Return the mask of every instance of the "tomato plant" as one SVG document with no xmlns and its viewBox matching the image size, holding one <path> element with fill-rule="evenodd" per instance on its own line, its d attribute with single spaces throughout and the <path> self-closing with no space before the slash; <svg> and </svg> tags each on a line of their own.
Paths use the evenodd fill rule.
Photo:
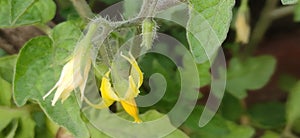
<svg viewBox="0 0 300 138">
<path fill-rule="evenodd" d="M 292 23 L 299 31 L 300 3 L 296 0 L 267 0 L 256 2 L 245 0 L 93 0 L 22 0 L 0 0 L 0 128 L 0 137 L 76 137 L 80 138 L 95 137 L 162 137 L 249 138 L 253 137 L 272 138 L 282 137 L 295 138 L 300 136 L 300 111 L 298 107 L 300 95 L 300 84 L 297 77 L 277 71 L 280 66 L 278 57 L 274 54 L 259 53 L 264 41 L 274 27 L 275 22 L 283 21 L 283 17 L 293 17 Z M 258 103 L 254 94 L 269 86 L 274 80 L 278 81 L 274 88 L 278 88 L 283 96 L 278 99 L 266 99 Z M 255 13 L 258 4 L 261 8 L 259 13 Z M 271 91 L 265 95 L 277 95 Z"/>
</svg>

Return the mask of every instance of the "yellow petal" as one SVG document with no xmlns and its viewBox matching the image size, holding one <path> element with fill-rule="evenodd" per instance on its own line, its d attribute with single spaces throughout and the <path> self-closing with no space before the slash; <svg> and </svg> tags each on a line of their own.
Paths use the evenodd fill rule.
<svg viewBox="0 0 300 138">
<path fill-rule="evenodd" d="M 63 92 L 62 93 L 60 96 L 62 104 L 67 98 L 68 98 L 73 90 L 72 89 L 70 90 L 66 90 Z"/>
<path fill-rule="evenodd" d="M 137 88 L 135 83 L 131 75 L 129 77 L 129 86 L 127 91 L 125 95 L 125 99 L 137 97 L 135 96 L 138 96 L 139 92 L 138 88 Z"/>
<path fill-rule="evenodd" d="M 85 99 L 86 103 L 95 108 L 100 109 L 106 108 L 113 104 L 114 101 L 119 101 L 119 98 L 114 91 L 111 85 L 109 78 L 110 71 L 108 71 L 102 78 L 102 80 L 100 88 L 101 93 L 102 97 L 102 101 L 100 103 L 96 104 L 94 104 L 91 102 L 86 98 Z"/>
<path fill-rule="evenodd" d="M 81 101 L 82 101 L 84 96 L 84 92 L 88 78 L 89 73 L 91 66 L 91 59 L 88 59 L 88 60 L 85 67 L 83 74 L 83 81 L 80 85 L 79 87 L 81 94 Z"/>
<path fill-rule="evenodd" d="M 143 74 L 141 70 L 138 65 L 138 64 L 135 59 L 130 52 L 129 55 L 130 57 L 129 58 L 125 56 L 121 53 L 121 56 L 127 60 L 132 66 L 134 70 L 131 70 L 131 75 L 132 75 L 135 77 L 133 78 L 135 81 L 139 81 L 137 83 L 138 88 L 142 85 L 143 81 Z M 136 74 L 135 76 L 136 73 L 138 74 L 138 78 L 135 78 Z"/>
<path fill-rule="evenodd" d="M 73 65 L 74 61 L 72 58 L 70 61 L 65 64 L 61 73 L 60 77 L 58 81 L 55 85 L 43 98 L 44 99 L 51 94 L 54 89 L 57 89 L 55 93 L 54 97 L 52 101 L 52 106 L 54 106 L 57 101 L 63 96 L 64 101 L 66 99 L 67 99 L 70 94 L 74 88 L 73 81 L 74 81 L 73 76 Z"/>
<path fill-rule="evenodd" d="M 136 123 L 140 123 L 143 121 L 139 118 L 138 113 L 138 109 L 136 105 L 136 103 L 134 99 L 135 98 L 129 98 L 131 99 L 121 100 L 120 102 L 124 109 L 128 114 L 134 118 L 134 122 Z"/>
<path fill-rule="evenodd" d="M 102 80 L 100 88 L 101 94 L 103 99 L 113 100 L 115 101 L 119 101 L 119 98 L 114 91 L 111 85 L 109 78 L 110 71 L 109 71 L 105 74 L 106 75 L 102 77 Z"/>
</svg>

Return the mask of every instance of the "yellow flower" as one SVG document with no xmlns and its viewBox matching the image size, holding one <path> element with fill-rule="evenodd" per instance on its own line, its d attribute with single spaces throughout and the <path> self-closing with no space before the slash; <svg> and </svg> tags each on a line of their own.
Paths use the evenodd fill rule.
<svg viewBox="0 0 300 138">
<path fill-rule="evenodd" d="M 127 113 L 134 118 L 134 122 L 138 123 L 142 122 L 138 116 L 138 109 L 134 98 L 139 94 L 139 87 L 142 85 L 143 81 L 143 74 L 140 69 L 134 57 L 130 54 L 129 53 L 130 57 L 129 58 L 121 54 L 122 57 L 124 58 L 131 64 L 132 68 L 129 75 L 128 80 L 129 85 L 124 97 L 122 98 L 115 92 L 112 86 L 109 78 L 110 74 L 110 71 L 106 72 L 104 76 L 102 78 L 100 89 L 102 97 L 102 101 L 98 104 L 93 104 L 89 101 L 86 98 L 86 102 L 91 106 L 98 109 L 102 109 L 108 107 L 113 104 L 113 102 L 117 101 L 121 103 L 122 106 Z"/>
<path fill-rule="evenodd" d="M 69 97 L 72 91 L 79 87 L 81 94 L 81 99 L 83 99 L 84 91 L 85 88 L 88 75 L 91 65 L 91 60 L 88 56 L 86 59 L 86 56 L 84 52 L 88 52 L 90 51 L 78 50 L 77 50 L 70 60 L 65 64 L 63 68 L 59 79 L 52 89 L 45 95 L 43 97 L 44 101 L 46 97 L 48 97 L 56 88 L 56 91 L 54 97 L 52 101 L 52 105 L 53 107 L 60 98 L 63 103 L 68 97 Z M 81 71 L 83 68 L 83 72 Z"/>
</svg>

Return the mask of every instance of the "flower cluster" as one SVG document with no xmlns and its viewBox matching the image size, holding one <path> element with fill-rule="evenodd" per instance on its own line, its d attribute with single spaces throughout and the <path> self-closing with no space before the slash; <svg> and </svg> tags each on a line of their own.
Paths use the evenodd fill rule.
<svg viewBox="0 0 300 138">
<path fill-rule="evenodd" d="M 102 101 L 98 104 L 93 104 L 89 101 L 86 98 L 86 102 L 93 107 L 99 109 L 106 108 L 111 105 L 116 101 L 120 102 L 122 106 L 127 113 L 134 118 L 134 122 L 138 123 L 142 122 L 140 118 L 138 116 L 138 109 L 134 98 L 139 95 L 139 89 L 143 82 L 143 74 L 138 65 L 134 57 L 130 54 L 129 53 L 129 57 L 127 57 L 121 54 L 121 56 L 127 60 L 131 65 L 131 69 L 130 73 L 128 77 L 128 87 L 127 89 L 124 97 L 120 97 L 116 91 L 114 89 L 110 81 L 110 75 L 111 71 L 106 72 L 104 76 L 102 78 L 100 89 L 102 97 Z"/>
</svg>

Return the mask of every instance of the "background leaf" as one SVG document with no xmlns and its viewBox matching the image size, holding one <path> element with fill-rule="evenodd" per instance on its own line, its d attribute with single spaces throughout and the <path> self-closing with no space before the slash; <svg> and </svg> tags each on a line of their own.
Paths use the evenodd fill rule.
<svg viewBox="0 0 300 138">
<path fill-rule="evenodd" d="M 295 4 L 299 1 L 297 0 L 281 0 L 281 1 L 283 5 L 288 5 Z"/>
<path fill-rule="evenodd" d="M 294 121 L 295 121 L 300 118 L 300 110 L 299 106 L 300 102 L 299 100 L 300 94 L 300 82 L 297 82 L 297 83 L 293 88 L 289 94 L 288 99 L 286 104 L 287 112 L 286 110 L 287 119 L 287 123 L 290 125 L 292 125 Z"/>
<path fill-rule="evenodd" d="M 197 138 L 201 137 L 206 138 L 251 138 L 254 134 L 254 129 L 248 126 L 246 126 L 238 125 L 233 122 L 227 120 L 218 115 L 217 115 L 205 126 L 201 128 L 198 125 L 199 120 L 202 112 L 203 111 L 203 107 L 199 106 L 197 106 L 182 127 L 183 127 L 183 129 L 189 132 L 190 132 L 190 136 L 193 138 Z"/>
<path fill-rule="evenodd" d="M 211 80 L 210 67 L 210 62 L 206 61 L 208 62 L 206 62 L 202 64 L 197 64 L 198 74 L 199 72 L 200 87 L 206 86 L 206 85 L 210 84 Z"/>
<path fill-rule="evenodd" d="M 79 28 L 73 24 L 69 22 L 65 22 L 55 27 L 50 37 L 51 38 L 44 36 L 35 38 L 26 43 L 20 52 L 17 62 L 16 67 L 16 71 L 14 81 L 14 98 L 17 105 L 20 106 L 24 105 L 28 99 L 34 99 L 39 103 L 41 107 L 51 120 L 62 126 L 66 127 L 69 131 L 75 135 L 75 137 L 80 137 L 84 138 L 89 136 L 88 131 L 83 121 L 80 116 L 80 109 L 74 94 L 66 100 L 63 104 L 59 102 L 54 106 L 51 106 L 51 99 L 53 98 L 53 94 L 44 101 L 42 98 L 54 85 L 58 79 L 63 65 L 66 61 L 68 55 L 70 55 L 74 48 L 78 39 L 81 35 L 81 32 Z"/>
<path fill-rule="evenodd" d="M 1 131 L 5 128 L 10 126 L 8 126 L 11 122 L 12 127 L 10 132 L 6 135 L 16 138 L 31 137 L 29 138 L 34 137 L 34 133 L 35 123 L 30 116 L 30 113 L 25 109 L 27 108 L 21 109 L 14 109 L 0 106 L 0 113 L 1 111 L 0 118 L 0 131 Z M 17 133 L 15 133 L 15 127 L 17 127 Z M 16 121 L 18 122 L 15 122 Z M 15 124 L 16 123 L 18 124 Z"/>
<path fill-rule="evenodd" d="M 259 89 L 265 85 L 269 80 L 275 69 L 276 62 L 274 58 L 270 56 L 260 56 L 258 57 L 251 57 L 247 59 L 243 60 L 236 58 L 231 59 L 228 69 L 227 83 L 226 90 L 234 96 L 240 99 L 246 98 L 247 94 L 247 90 L 254 90 Z"/>
<path fill-rule="evenodd" d="M 137 15 L 142 4 L 142 1 L 140 0 L 124 0 L 124 17 L 129 18 L 131 18 Z"/>
<path fill-rule="evenodd" d="M 0 105 L 9 106 L 11 106 L 12 88 L 12 84 L 11 86 L 13 76 L 13 72 L 15 65 L 16 57 L 18 56 L 14 55 L 11 55 L 13 56 L 9 56 L 1 57 L 0 60 L 0 96 Z"/>
<path fill-rule="evenodd" d="M 257 104 L 253 106 L 249 109 L 249 114 L 254 125 L 260 128 L 267 129 L 274 129 L 283 127 L 286 121 L 285 118 L 285 105 L 279 102 L 269 102 L 267 103 L 263 103 Z M 269 112 L 266 112 L 267 111 Z"/>
<path fill-rule="evenodd" d="M 3 79 L 1 77 L 0 75 L 0 89 L 1 87 L 0 92 L 0 106 L 2 105 L 6 106 L 10 106 L 11 104 L 11 103 L 12 87 L 10 83 L 9 83 Z"/>
<path fill-rule="evenodd" d="M 21 0 L 23 1 L 17 0 L 1 0 L 0 3 L 0 27 L 14 27 L 18 26 L 25 25 L 40 23 L 45 23 L 49 21 L 54 17 L 56 9 L 55 4 L 52 0 Z"/>
<path fill-rule="evenodd" d="M 35 137 L 40 138 L 40 137 L 45 138 L 51 138 L 55 137 L 56 134 L 58 130 L 59 126 L 55 124 L 47 118 L 43 111 L 40 111 L 32 113 L 32 117 L 36 123 L 35 132 Z"/>
<path fill-rule="evenodd" d="M 238 121 L 243 112 L 243 109 L 240 103 L 240 100 L 230 94 L 226 93 L 225 94 L 222 100 L 222 104 L 220 106 L 220 112 L 224 118 L 225 118 L 231 121 Z"/>
<path fill-rule="evenodd" d="M 260 137 L 263 138 L 280 138 L 280 135 L 274 132 L 270 131 L 266 131 L 263 136 Z"/>
<path fill-rule="evenodd" d="M 10 83 L 11 81 L 12 83 L 13 77 L 13 71 L 15 66 L 17 55 L 10 55 L 12 56 L 7 56 L 0 58 L 0 76 L 5 80 Z"/>
<path fill-rule="evenodd" d="M 208 59 L 207 56 L 212 57 L 221 45 L 225 39 L 227 35 L 232 17 L 232 8 L 235 4 L 235 0 L 189 0 L 193 10 L 190 11 L 190 15 L 189 20 L 187 27 L 188 33 L 187 31 L 187 36 L 191 51 L 195 58 L 198 63 L 203 63 Z"/>
<path fill-rule="evenodd" d="M 299 22 L 300 22 L 300 2 L 297 2 L 299 3 L 295 6 L 294 13 L 294 21 Z"/>
<path fill-rule="evenodd" d="M 102 132 L 100 131 L 96 128 L 90 124 L 87 125 L 91 136 L 91 138 L 110 138 L 110 137 L 106 135 Z"/>
<path fill-rule="evenodd" d="M 290 74 L 282 74 L 279 79 L 278 84 L 280 89 L 286 92 L 292 91 L 290 90 L 294 87 L 298 80 L 297 77 L 294 76 Z"/>
<path fill-rule="evenodd" d="M 149 110 L 143 114 L 140 115 L 141 120 L 143 120 L 145 122 L 155 120 L 160 118 L 164 116 L 165 115 L 155 110 Z M 178 129 L 176 129 L 176 130 L 164 137 L 165 138 L 188 138 L 188 136 L 180 130 Z M 117 114 L 119 115 L 119 116 L 124 118 L 128 120 L 132 119 L 131 118 L 128 114 L 124 112 L 121 112 Z M 168 124 L 165 124 L 161 127 L 168 127 L 172 126 L 171 122 L 168 122 Z M 156 128 L 147 128 L 149 129 L 158 129 Z M 152 133 L 153 130 L 151 130 Z"/>
</svg>

